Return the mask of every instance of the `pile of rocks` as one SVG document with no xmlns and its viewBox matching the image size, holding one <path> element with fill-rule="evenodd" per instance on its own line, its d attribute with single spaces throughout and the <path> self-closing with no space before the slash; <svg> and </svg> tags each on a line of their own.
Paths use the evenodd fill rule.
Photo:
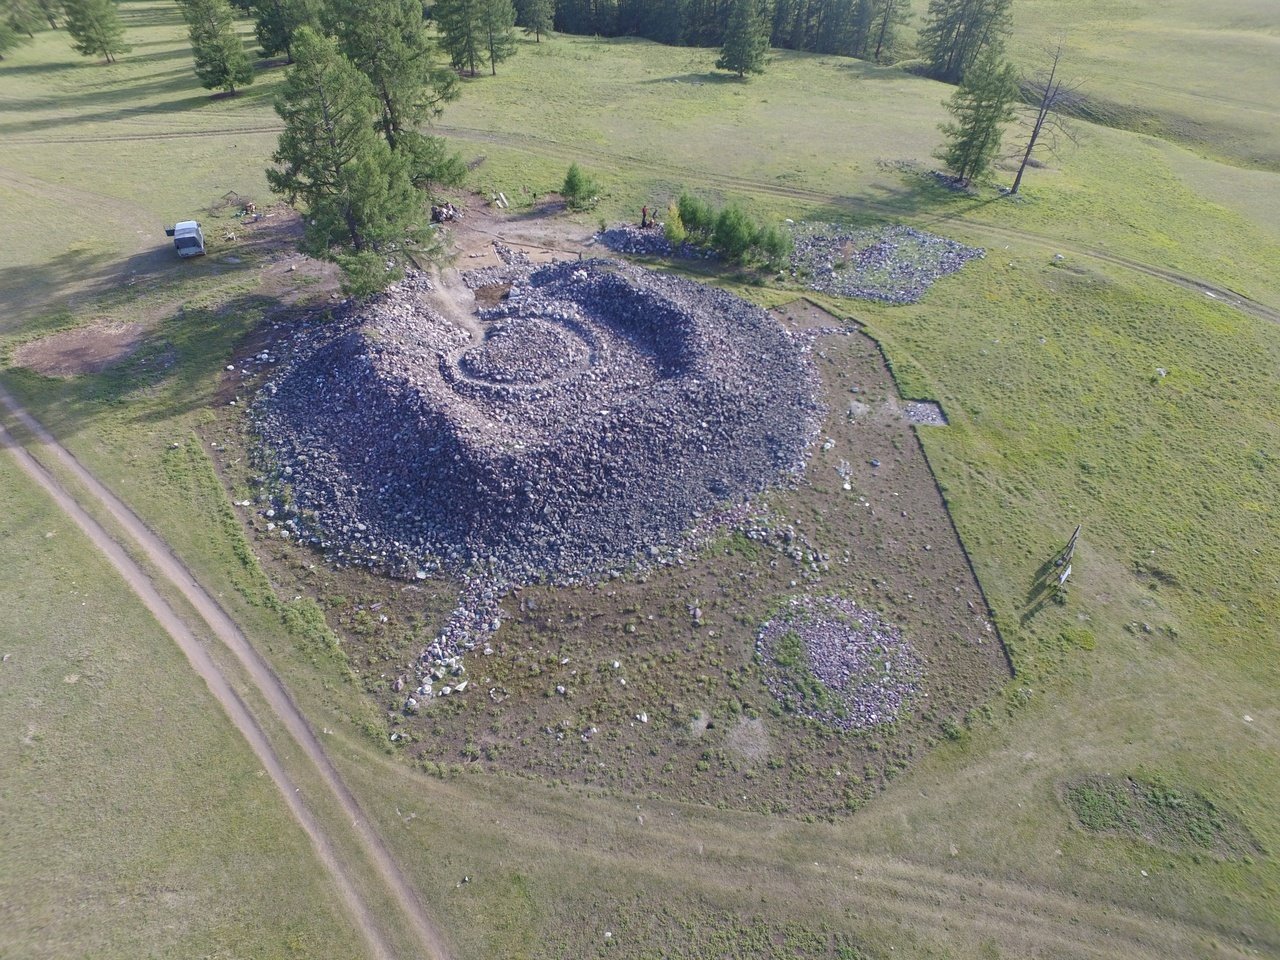
<svg viewBox="0 0 1280 960">
<path fill-rule="evenodd" d="M 491 614 L 506 584 L 536 581 L 572 582 L 668 549 L 715 504 L 740 500 L 770 484 L 795 478 L 820 418 L 817 381 L 808 353 L 810 339 L 789 335 L 769 314 L 721 291 L 607 260 L 525 268 L 505 301 L 480 314 L 484 334 L 479 340 L 427 307 L 425 277 L 415 274 L 371 302 L 345 306 L 331 324 L 312 329 L 255 402 L 254 413 L 278 495 L 275 508 L 289 529 L 339 562 L 362 563 L 396 575 L 425 577 L 437 569 L 477 577 L 490 586 L 456 612 L 454 626 L 469 635 L 497 629 Z M 449 656 L 458 645 L 450 640 L 431 653 Z"/>
<path fill-rule="evenodd" d="M 623 223 L 615 225 L 597 233 L 594 239 L 610 250 L 619 253 L 638 256 L 648 256 L 669 257 L 673 255 L 672 245 L 666 238 L 664 230 L 658 225 L 644 229 L 632 224 Z"/>
<path fill-rule="evenodd" d="M 792 277 L 815 291 L 846 297 L 868 299 L 894 304 L 904 304 L 918 302 L 934 282 L 958 270 L 968 261 L 985 255 L 985 251 L 906 226 L 853 230 L 833 224 L 800 224 L 794 227 L 794 247 L 790 264 Z"/>
<path fill-rule="evenodd" d="M 765 684 L 778 700 L 794 712 L 842 730 L 864 729 L 898 720 L 908 700 L 917 692 L 922 678 L 921 666 L 899 630 L 883 622 L 877 615 L 844 597 L 793 597 L 779 613 L 760 627 L 757 637 L 757 650 L 763 663 Z"/>
</svg>

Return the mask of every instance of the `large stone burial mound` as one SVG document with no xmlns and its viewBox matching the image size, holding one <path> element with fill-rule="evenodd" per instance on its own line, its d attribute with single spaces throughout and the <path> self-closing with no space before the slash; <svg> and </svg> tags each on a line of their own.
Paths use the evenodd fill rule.
<svg viewBox="0 0 1280 960">
<path fill-rule="evenodd" d="M 481 314 L 473 332 L 428 308 L 426 277 L 414 276 L 368 304 L 358 305 L 307 339 L 256 404 L 257 425 L 282 489 L 291 491 L 292 527 L 339 560 L 365 563 L 403 575 L 441 568 L 459 573 L 483 571 L 510 580 L 572 580 L 624 564 L 635 555 L 658 560 L 670 554 L 694 518 L 798 472 L 818 419 L 817 386 L 806 341 L 788 334 L 766 313 L 723 291 L 609 261 L 554 264 L 517 277 L 507 299 Z"/>
</svg>

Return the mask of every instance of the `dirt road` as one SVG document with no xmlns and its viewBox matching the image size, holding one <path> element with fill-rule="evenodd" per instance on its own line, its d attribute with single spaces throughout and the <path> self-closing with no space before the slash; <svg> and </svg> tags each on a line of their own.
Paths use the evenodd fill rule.
<svg viewBox="0 0 1280 960">
<path fill-rule="evenodd" d="M 287 691 L 232 619 L 154 532 L 73 457 L 5 391 L 0 388 L 0 412 L 6 412 L 34 435 L 30 451 L 20 445 L 0 422 L 0 445 L 9 449 L 23 471 L 44 490 L 113 565 L 128 585 L 174 640 L 268 772 L 332 878 L 343 901 L 369 945 L 371 955 L 382 960 L 397 960 L 370 908 L 367 889 L 359 888 L 322 824 L 312 814 L 300 787 L 291 779 L 266 736 L 261 722 L 234 690 L 228 678 L 143 569 L 39 461 L 52 458 L 63 465 L 122 529 L 127 546 L 140 551 L 154 567 L 158 576 L 176 588 L 197 611 L 215 637 L 237 656 L 255 687 L 314 768 L 320 782 L 343 811 L 354 838 L 376 870 L 388 894 L 416 936 L 422 956 L 446 960 L 450 955 L 435 925 L 381 838 L 370 824 Z"/>
</svg>

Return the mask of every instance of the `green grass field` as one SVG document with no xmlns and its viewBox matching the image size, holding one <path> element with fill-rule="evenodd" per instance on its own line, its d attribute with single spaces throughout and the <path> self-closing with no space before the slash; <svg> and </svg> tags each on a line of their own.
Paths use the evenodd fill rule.
<svg viewBox="0 0 1280 960">
<path fill-rule="evenodd" d="M 1280 327 L 1092 254 L 1109 254 L 1192 275 L 1280 309 L 1277 173 L 1223 165 L 1215 157 L 1266 167 L 1275 154 L 1275 30 L 1261 1 L 1216 15 L 1182 5 L 1015 4 L 1019 57 L 1038 39 L 1030 27 L 1072 20 L 1090 82 L 1164 120 L 1148 131 L 1204 147 L 1206 157 L 1154 137 L 1087 125 L 1081 145 L 1027 178 L 1023 203 L 942 195 L 924 180 L 948 89 L 921 79 L 834 58 L 780 54 L 767 75 L 743 85 L 708 76 L 708 52 L 566 37 L 522 48 L 496 79 L 469 80 L 441 123 L 469 159 L 484 155 L 473 182 L 520 200 L 554 189 L 575 158 L 604 182 L 603 217 L 632 216 L 686 186 L 773 216 L 899 218 L 989 249 L 914 307 L 830 303 L 881 340 L 905 395 L 941 399 L 953 424 L 923 440 L 1013 655 L 1020 677 L 955 740 L 930 751 L 858 814 L 835 823 L 806 823 L 458 770 L 426 776 L 390 753 L 381 719 L 312 615 L 270 592 L 213 469 L 219 454 L 200 440 L 228 353 L 265 308 L 252 294 L 260 263 L 223 264 L 227 243 L 199 264 L 172 260 L 161 228 L 233 191 L 266 199 L 262 167 L 274 144 L 273 70 L 241 97 L 212 101 L 194 84 L 176 9 L 158 1 L 122 4 L 136 50 L 109 68 L 74 56 L 61 34 L 44 33 L 0 64 L 1 348 L 101 317 L 147 323 L 153 333 L 136 358 L 101 374 L 55 381 L 9 365 L 0 378 L 194 568 L 252 633 L 318 728 L 331 729 L 334 757 L 463 957 L 1047 957 L 1268 956 L 1280 953 L 1278 663 L 1280 448 Z M 16 841 L 0 852 L 0 954 L 338 957 L 360 950 L 328 902 L 304 843 L 180 658 L 75 533 L 2 457 L 1 632 L 17 655 L 0 668 L 7 772 L 0 800 Z M 1084 828 L 1063 798 L 1064 784 L 1101 774 L 1163 781 L 1208 798 L 1256 841 L 1256 852 L 1225 858 Z M 1036 572 L 1079 522 L 1085 527 L 1067 604 L 1034 609 Z M 795 294 L 748 286 L 743 292 L 773 303 Z M 1195 94 L 1169 91 L 1185 73 L 1196 77 Z M 1173 130 L 1177 116 L 1218 126 Z M 1171 35 L 1197 51 L 1185 66 Z"/>
<path fill-rule="evenodd" d="M 0 721 L 7 732 L 0 753 L 5 774 L 0 803 L 6 837 L 0 860 L 0 953 L 13 957 L 358 957 L 362 946 L 353 935 L 307 844 L 247 748 L 172 643 L 73 525 L 6 457 L 0 460 L 0 548 L 6 559 L 5 589 L 0 593 L 4 664 L 0 665 Z"/>
<path fill-rule="evenodd" d="M 1182 0 L 1132 0 L 1126 3 L 1079 0 L 1027 0 L 1015 4 L 1013 55 L 1029 74 L 1044 57 L 1044 48 L 1064 39 L 1066 75 L 1086 81 L 1081 91 L 1091 102 L 1088 112 L 1103 122 L 1178 142 L 1236 165 L 1280 171 L 1280 11 L 1267 0 L 1232 0 L 1228 3 L 1205 4 Z"/>
</svg>

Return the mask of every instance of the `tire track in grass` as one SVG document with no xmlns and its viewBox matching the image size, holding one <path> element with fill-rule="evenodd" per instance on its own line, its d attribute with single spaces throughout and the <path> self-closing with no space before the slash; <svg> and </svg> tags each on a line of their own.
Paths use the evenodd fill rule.
<svg viewBox="0 0 1280 960">
<path fill-rule="evenodd" d="M 363 812 L 285 688 L 234 621 L 157 535 L 68 451 L 6 391 L 0 388 L 0 406 L 34 436 L 34 445 L 62 464 L 122 529 L 129 545 L 143 553 L 161 578 L 176 588 L 244 667 L 250 679 L 312 766 L 350 824 L 353 837 L 370 861 L 414 933 L 425 957 L 447 960 L 450 955 L 437 928 L 384 843 Z M 0 445 L 9 449 L 22 469 L 90 539 L 174 640 L 271 777 L 332 878 L 343 901 L 377 959 L 396 960 L 397 956 L 384 938 L 366 896 L 338 854 L 329 835 L 306 806 L 299 787 L 291 779 L 257 719 L 204 647 L 148 575 L 27 448 L 21 446 L 0 422 Z"/>
</svg>

